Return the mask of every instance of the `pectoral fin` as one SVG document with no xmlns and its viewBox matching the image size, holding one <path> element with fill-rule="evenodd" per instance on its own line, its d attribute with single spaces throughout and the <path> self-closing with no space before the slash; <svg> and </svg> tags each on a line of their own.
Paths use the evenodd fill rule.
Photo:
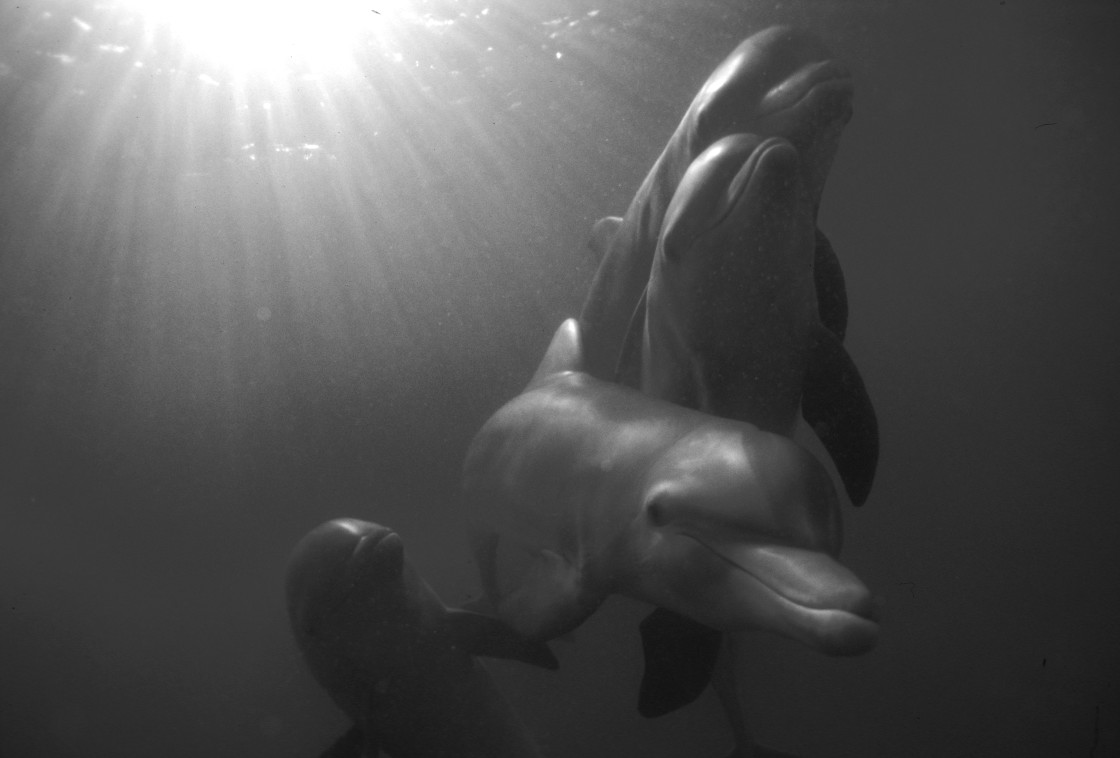
<svg viewBox="0 0 1120 758">
<path fill-rule="evenodd" d="M 824 326 L 818 326 L 815 332 L 803 389 L 802 413 L 807 423 L 812 427 L 833 460 L 853 504 L 862 505 L 868 497 L 876 471 L 879 447 L 877 418 L 869 396 L 858 370 L 837 336 Z"/>
<path fill-rule="evenodd" d="M 508 624 L 514 632 L 533 640 L 546 641 L 568 634 L 596 610 L 606 597 L 601 593 L 588 591 L 585 587 L 579 569 L 561 556 L 551 551 L 523 544 L 490 531 L 474 538 L 475 557 L 479 565 L 484 592 L 493 605 L 497 617 Z"/>
<path fill-rule="evenodd" d="M 499 619 L 466 610 L 449 610 L 444 622 L 453 639 L 472 655 L 512 659 L 553 670 L 559 667 L 557 661 L 546 643 L 529 639 L 519 634 Z"/>
<path fill-rule="evenodd" d="M 709 684 L 720 649 L 722 633 L 669 610 L 657 608 L 642 621 L 640 628 L 644 651 L 645 667 L 640 689 L 638 710 L 643 717 L 651 718 L 669 713 L 693 702 Z"/>
<path fill-rule="evenodd" d="M 827 328 L 842 342 L 845 336 L 848 317 L 848 306 L 845 281 L 840 263 L 827 237 L 817 227 L 814 260 L 814 282 L 817 295 L 819 320 Z"/>
</svg>

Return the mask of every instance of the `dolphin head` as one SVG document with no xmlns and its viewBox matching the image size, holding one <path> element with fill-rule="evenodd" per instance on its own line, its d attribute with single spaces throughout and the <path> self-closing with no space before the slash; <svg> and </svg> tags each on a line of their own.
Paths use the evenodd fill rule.
<svg viewBox="0 0 1120 758">
<path fill-rule="evenodd" d="M 702 153 L 687 170 L 668 209 L 650 279 L 642 371 L 642 390 L 674 402 L 726 417 L 744 419 L 764 429 L 784 433 L 793 428 L 799 407 L 810 330 L 817 318 L 812 268 L 815 240 L 812 202 L 805 190 L 797 152 L 785 138 L 738 134 L 721 138 Z"/>
<path fill-rule="evenodd" d="M 388 527 L 349 518 L 332 520 L 312 530 L 297 544 L 288 562 L 286 589 L 289 616 L 298 645 L 308 657 L 322 656 L 328 651 L 333 660 L 354 662 L 367 673 L 375 675 L 377 670 L 384 666 L 411 615 L 416 577 L 405 559 L 403 540 Z M 312 665 L 318 671 L 324 667 Z"/>
<path fill-rule="evenodd" d="M 771 247 L 788 248 L 786 227 L 799 223 L 800 241 L 808 263 L 814 243 L 812 217 L 804 202 L 800 178 L 798 152 L 785 138 L 736 133 L 717 140 L 693 161 L 684 175 L 666 212 L 659 244 L 662 256 L 677 263 L 701 242 L 704 249 L 719 253 L 729 247 L 736 248 L 749 241 L 753 248 L 752 256 L 763 254 Z M 782 227 L 781 231 L 768 229 L 768 225 Z"/>
<path fill-rule="evenodd" d="M 783 137 L 791 142 L 803 159 L 803 168 L 814 202 L 818 201 L 842 132 L 852 113 L 853 86 L 849 71 L 837 61 L 815 35 L 792 27 L 775 26 L 755 34 L 743 41 L 712 74 L 694 100 L 690 109 L 692 137 L 697 145 L 706 146 L 728 134 L 741 133 Z"/>
<path fill-rule="evenodd" d="M 714 425 L 690 433 L 675 444 L 651 474 L 638 520 L 644 553 L 638 558 L 640 581 L 658 604 L 722 631 L 758 628 L 776 632 L 830 654 L 857 654 L 872 648 L 878 633 L 868 589 L 855 575 L 837 561 L 841 540 L 838 497 L 823 466 L 808 452 L 789 439 L 741 424 Z"/>
</svg>

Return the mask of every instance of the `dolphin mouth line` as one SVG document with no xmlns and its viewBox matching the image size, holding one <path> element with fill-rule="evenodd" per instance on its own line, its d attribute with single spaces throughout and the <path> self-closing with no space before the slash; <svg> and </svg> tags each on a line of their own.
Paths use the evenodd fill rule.
<svg viewBox="0 0 1120 758">
<path fill-rule="evenodd" d="M 845 607 L 836 604 L 828 605 L 814 605 L 792 597 L 781 589 L 755 571 L 723 553 L 695 535 L 683 531 L 676 533 L 693 541 L 722 561 L 735 569 L 744 573 L 782 602 L 787 603 L 803 611 L 814 613 L 839 613 L 863 620 L 874 621 L 869 608 L 865 613 L 863 609 Z M 777 543 L 772 543 L 773 547 L 781 548 L 786 547 L 795 548 Z"/>
<path fill-rule="evenodd" d="M 768 153 L 789 145 L 788 141 L 780 137 L 773 136 L 765 139 L 757 145 L 740 168 L 729 182 L 726 197 L 727 206 L 719 216 L 710 221 L 704 230 L 697 235 L 698 239 L 713 232 L 721 226 L 724 222 L 738 211 L 743 197 L 751 187 L 752 181 L 759 172 L 762 164 Z"/>
<path fill-rule="evenodd" d="M 372 549 L 394 532 L 390 530 L 381 530 L 369 532 L 361 536 L 356 543 L 350 555 L 350 561 L 358 556 L 359 552 Z"/>
<path fill-rule="evenodd" d="M 796 108 L 820 89 L 827 86 L 852 87 L 852 77 L 847 68 L 835 60 L 829 59 L 804 66 L 796 72 L 769 90 L 763 100 L 772 100 L 770 107 L 766 109 L 768 116 Z"/>
</svg>

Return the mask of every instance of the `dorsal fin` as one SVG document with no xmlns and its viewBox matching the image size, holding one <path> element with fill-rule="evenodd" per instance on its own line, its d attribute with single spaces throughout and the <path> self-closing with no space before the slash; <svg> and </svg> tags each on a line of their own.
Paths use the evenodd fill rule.
<svg viewBox="0 0 1120 758">
<path fill-rule="evenodd" d="M 623 221 L 622 217 L 616 216 L 606 216 L 598 220 L 593 224 L 590 237 L 587 244 L 588 248 L 596 255 L 599 262 L 604 258 L 612 243 Z"/>
<path fill-rule="evenodd" d="M 581 371 L 583 364 L 583 350 L 579 325 L 577 319 L 569 318 L 563 322 L 557 330 L 536 372 L 530 381 L 528 387 L 533 387 L 555 374 L 567 371 Z"/>
</svg>

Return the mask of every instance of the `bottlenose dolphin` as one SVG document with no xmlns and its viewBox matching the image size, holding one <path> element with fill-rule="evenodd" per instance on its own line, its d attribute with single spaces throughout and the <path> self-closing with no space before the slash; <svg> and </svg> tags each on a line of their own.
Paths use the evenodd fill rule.
<svg viewBox="0 0 1120 758">
<path fill-rule="evenodd" d="M 448 609 L 405 558 L 403 540 L 387 527 L 354 519 L 336 519 L 315 528 L 298 543 L 287 565 L 287 606 L 296 642 L 317 681 L 356 723 L 325 755 L 375 758 L 380 750 L 395 758 L 433 758 L 451 756 L 483 758 L 540 758 L 540 752 L 475 655 L 511 658 L 553 669 L 557 663 L 545 644 L 523 638 L 497 619 L 466 611 Z"/>
<path fill-rule="evenodd" d="M 843 128 L 851 117 L 853 87 L 848 70 L 833 58 L 820 39 L 805 31 L 778 25 L 755 34 L 740 43 L 707 79 L 637 192 L 616 231 L 592 283 L 579 318 L 584 334 L 588 373 L 603 380 L 634 375 L 635 356 L 619 355 L 629 332 L 641 329 L 641 305 L 664 215 L 689 165 L 709 146 L 727 134 L 742 133 L 786 138 L 801 156 L 805 182 L 816 218 L 816 210 Z M 846 314 L 843 281 L 835 279 L 841 269 L 833 260 L 817 267 L 829 277 L 819 288 L 829 301 L 830 327 L 842 336 Z M 819 255 L 834 255 L 822 234 Z"/>
<path fill-rule="evenodd" d="M 802 181 L 798 153 L 786 139 L 736 133 L 716 141 L 689 166 L 667 211 L 649 279 L 642 358 L 641 390 L 647 394 L 698 410 L 751 423 L 764 430 L 791 437 L 798 419 L 812 332 L 819 325 L 813 278 L 814 224 L 811 205 Z"/>
<path fill-rule="evenodd" d="M 820 322 L 813 271 L 815 245 L 814 207 L 796 149 L 784 138 L 735 133 L 716 141 L 691 163 L 667 209 L 649 280 L 641 355 L 641 390 L 647 394 L 714 415 L 749 422 L 766 431 L 794 438 L 805 402 L 826 400 L 817 413 L 843 414 L 854 408 L 862 419 L 869 419 L 874 440 L 874 413 L 860 378 L 841 347 L 822 359 L 822 346 L 839 346 L 839 339 Z M 720 646 L 720 635 L 661 609 L 642 622 L 647 667 L 639 700 L 640 712 L 657 716 L 692 701 L 708 683 Z M 808 381 L 818 379 L 822 387 L 806 391 Z M 858 470 L 859 460 L 849 461 L 848 473 Z M 840 429 L 863 428 L 850 423 L 836 425 Z"/>
<path fill-rule="evenodd" d="M 844 127 L 851 117 L 853 88 L 849 73 L 813 34 L 780 25 L 748 37 L 715 69 L 691 104 L 669 142 L 640 187 L 623 218 L 608 217 L 596 225 L 591 246 L 604 252 L 580 316 L 586 344 L 588 372 L 599 378 L 615 380 L 637 388 L 641 383 L 642 345 L 648 281 L 666 213 L 689 166 L 710 146 L 729 134 L 742 133 L 786 139 L 797 154 L 813 230 L 811 269 L 820 329 L 815 329 L 804 380 L 801 412 L 834 461 L 852 504 L 861 505 L 868 496 L 878 460 L 878 424 L 859 373 L 842 345 L 847 325 L 848 308 L 842 271 L 828 239 L 815 227 L 820 198 Z"/>
<path fill-rule="evenodd" d="M 643 600 L 722 631 L 761 628 L 779 633 L 831 654 L 855 654 L 872 647 L 877 635 L 868 588 L 834 558 L 841 538 L 838 500 L 832 482 L 818 460 L 791 440 L 743 422 L 719 418 L 668 403 L 584 373 L 579 324 L 571 318 L 561 325 L 526 391 L 498 410 L 483 426 L 470 445 L 464 467 L 464 489 L 485 591 L 501 619 L 526 637 L 547 640 L 577 628 L 612 592 Z"/>
</svg>

